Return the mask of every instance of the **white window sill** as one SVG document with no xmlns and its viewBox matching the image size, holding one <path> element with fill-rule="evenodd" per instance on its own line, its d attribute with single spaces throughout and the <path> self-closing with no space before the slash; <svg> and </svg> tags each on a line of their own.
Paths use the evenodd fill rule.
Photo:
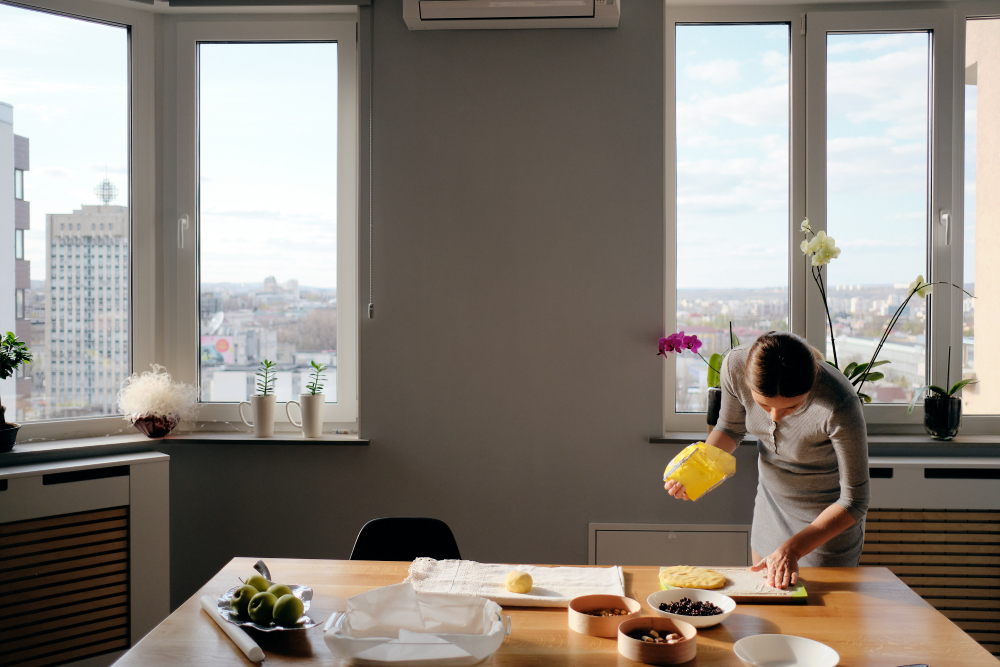
<svg viewBox="0 0 1000 667">
<path fill-rule="evenodd" d="M 167 445 L 187 444 L 206 445 L 234 445 L 261 444 L 278 445 L 365 446 L 370 444 L 370 440 L 361 438 L 355 434 L 330 434 L 317 438 L 306 438 L 294 433 L 277 433 L 271 438 L 256 438 L 250 433 L 226 433 L 202 432 L 194 434 L 188 433 L 172 434 L 164 438 L 150 438 L 138 433 L 134 434 L 102 436 L 24 443 L 17 443 L 10 452 L 0 453 L 0 467 L 4 467 L 70 459 L 112 455 L 155 450 Z"/>
<path fill-rule="evenodd" d="M 909 456 L 990 457 L 1000 456 L 1000 434 L 978 435 L 959 435 L 951 441 L 938 441 L 925 434 L 869 434 L 868 439 L 870 456 Z M 650 444 L 685 445 L 699 441 L 704 441 L 707 435 L 705 432 L 667 432 L 662 435 L 649 437 Z M 757 440 L 749 435 L 740 445 L 756 446 Z"/>
</svg>

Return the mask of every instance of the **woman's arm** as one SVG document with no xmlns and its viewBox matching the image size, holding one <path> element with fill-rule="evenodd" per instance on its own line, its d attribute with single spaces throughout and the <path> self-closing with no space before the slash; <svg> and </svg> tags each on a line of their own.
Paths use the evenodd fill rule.
<svg viewBox="0 0 1000 667">
<path fill-rule="evenodd" d="M 783 588 L 796 583 L 798 574 L 798 561 L 848 528 L 856 523 L 856 519 L 839 504 L 835 503 L 826 508 L 811 524 L 787 540 L 775 551 L 752 566 L 751 571 L 767 570 L 767 583 L 772 586 Z"/>
</svg>

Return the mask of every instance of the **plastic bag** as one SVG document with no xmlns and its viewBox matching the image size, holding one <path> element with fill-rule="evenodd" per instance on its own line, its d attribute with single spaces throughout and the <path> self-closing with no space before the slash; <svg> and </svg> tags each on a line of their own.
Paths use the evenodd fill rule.
<svg viewBox="0 0 1000 667">
<path fill-rule="evenodd" d="M 683 484 L 689 499 L 695 501 L 735 474 L 736 462 L 734 457 L 721 449 L 702 442 L 697 442 L 686 447 L 669 463 L 664 473 L 664 481 L 673 480 Z"/>
</svg>

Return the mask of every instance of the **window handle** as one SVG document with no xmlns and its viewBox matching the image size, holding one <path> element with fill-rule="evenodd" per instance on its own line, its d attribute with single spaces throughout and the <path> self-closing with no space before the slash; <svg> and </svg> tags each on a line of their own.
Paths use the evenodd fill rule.
<svg viewBox="0 0 1000 667">
<path fill-rule="evenodd" d="M 178 249 L 184 249 L 184 232 L 189 226 L 189 217 L 185 213 L 178 221 L 177 239 Z"/>
<path fill-rule="evenodd" d="M 944 225 L 945 231 L 945 245 L 951 245 L 951 220 L 950 211 L 946 209 L 941 209 L 940 214 L 940 222 Z"/>
</svg>

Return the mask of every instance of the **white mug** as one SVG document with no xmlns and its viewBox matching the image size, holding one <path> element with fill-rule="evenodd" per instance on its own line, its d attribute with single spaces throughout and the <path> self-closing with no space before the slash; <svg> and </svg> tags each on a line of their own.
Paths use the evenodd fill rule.
<svg viewBox="0 0 1000 667">
<path fill-rule="evenodd" d="M 286 414 L 290 422 L 295 426 L 302 428 L 303 436 L 307 438 L 314 438 L 322 436 L 323 418 L 323 411 L 326 397 L 322 394 L 314 394 L 308 393 L 299 395 L 299 401 L 291 400 L 286 403 Z M 301 423 L 295 421 L 288 409 L 291 404 L 299 406 L 301 417 Z"/>
<path fill-rule="evenodd" d="M 239 409 L 240 417 L 246 425 L 253 428 L 255 437 L 271 437 L 274 433 L 274 422 L 275 396 L 272 394 L 265 396 L 255 394 L 250 397 L 250 401 L 244 401 L 239 404 Z M 243 405 L 250 405 L 252 408 L 254 423 L 247 421 L 242 410 Z"/>
</svg>

